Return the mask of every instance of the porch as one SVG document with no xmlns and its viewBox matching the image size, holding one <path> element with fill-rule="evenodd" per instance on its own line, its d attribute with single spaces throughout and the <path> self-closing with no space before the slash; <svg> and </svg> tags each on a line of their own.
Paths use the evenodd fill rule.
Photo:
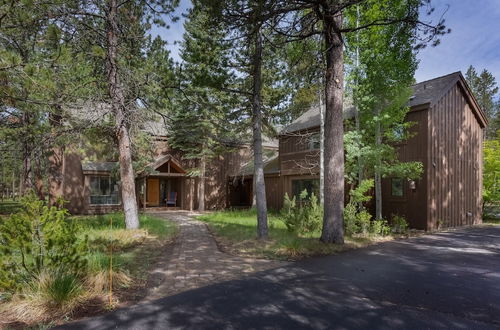
<svg viewBox="0 0 500 330">
<path fill-rule="evenodd" d="M 138 201 L 139 207 L 145 210 L 172 210 L 185 208 L 186 201 L 187 185 L 190 184 L 191 179 L 186 175 L 186 171 L 169 154 L 159 159 L 154 163 L 150 165 L 150 171 L 142 173 L 137 179 L 138 194 Z"/>
</svg>

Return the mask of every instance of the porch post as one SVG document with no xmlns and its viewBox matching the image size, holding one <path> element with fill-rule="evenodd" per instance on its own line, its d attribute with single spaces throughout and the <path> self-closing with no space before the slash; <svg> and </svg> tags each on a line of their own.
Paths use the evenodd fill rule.
<svg viewBox="0 0 500 330">
<path fill-rule="evenodd" d="M 144 193 L 143 197 L 144 197 L 143 203 L 143 207 L 145 211 L 146 210 L 147 200 L 147 176 L 145 176 L 144 179 L 144 184 L 143 182 L 144 189 Z"/>
</svg>

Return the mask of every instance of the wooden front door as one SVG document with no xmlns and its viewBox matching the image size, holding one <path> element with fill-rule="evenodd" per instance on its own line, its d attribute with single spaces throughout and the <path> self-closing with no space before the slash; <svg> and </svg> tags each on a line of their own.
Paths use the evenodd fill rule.
<svg viewBox="0 0 500 330">
<path fill-rule="evenodd" d="M 149 206 L 159 206 L 159 201 L 160 193 L 159 189 L 160 187 L 158 178 L 148 178 L 147 181 L 147 201 L 146 205 Z"/>
</svg>

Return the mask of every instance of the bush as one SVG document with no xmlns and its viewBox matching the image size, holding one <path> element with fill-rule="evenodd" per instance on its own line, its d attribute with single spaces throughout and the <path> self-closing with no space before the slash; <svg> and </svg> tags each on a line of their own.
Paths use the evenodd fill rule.
<svg viewBox="0 0 500 330">
<path fill-rule="evenodd" d="M 370 229 L 370 233 L 377 235 L 380 235 L 385 236 L 389 234 L 391 230 L 391 229 L 386 220 L 380 219 L 379 220 L 375 220 L 371 222 Z"/>
<path fill-rule="evenodd" d="M 14 292 L 27 285 L 33 280 L 37 279 L 44 271 L 57 271 L 63 268 L 66 273 L 76 275 L 81 274 L 85 271 L 86 265 L 85 253 L 87 252 L 87 245 L 86 240 L 79 240 L 77 236 L 78 229 L 74 223 L 65 220 L 67 213 L 66 209 L 46 206 L 44 202 L 37 199 L 36 195 L 32 194 L 22 199 L 22 210 L 12 215 L 0 224 L 0 291 Z"/>
<path fill-rule="evenodd" d="M 290 232 L 302 234 L 316 231 L 320 228 L 323 217 L 323 210 L 317 198 L 313 192 L 309 197 L 306 189 L 299 195 L 299 201 L 297 204 L 295 196 L 291 199 L 289 198 L 288 194 L 285 194 L 284 205 L 283 209 L 281 211 L 281 218 Z"/>
<path fill-rule="evenodd" d="M 392 215 L 391 223 L 392 227 L 391 230 L 393 233 L 400 234 L 405 234 L 408 230 L 408 223 L 404 217 L 397 215 Z"/>
</svg>

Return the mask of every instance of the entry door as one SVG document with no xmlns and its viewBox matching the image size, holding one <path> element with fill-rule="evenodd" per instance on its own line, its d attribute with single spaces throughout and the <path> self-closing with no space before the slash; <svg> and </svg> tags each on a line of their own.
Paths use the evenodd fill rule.
<svg viewBox="0 0 500 330">
<path fill-rule="evenodd" d="M 159 206 L 159 199 L 160 195 L 159 186 L 159 179 L 157 178 L 148 178 L 147 183 L 147 206 Z"/>
</svg>

